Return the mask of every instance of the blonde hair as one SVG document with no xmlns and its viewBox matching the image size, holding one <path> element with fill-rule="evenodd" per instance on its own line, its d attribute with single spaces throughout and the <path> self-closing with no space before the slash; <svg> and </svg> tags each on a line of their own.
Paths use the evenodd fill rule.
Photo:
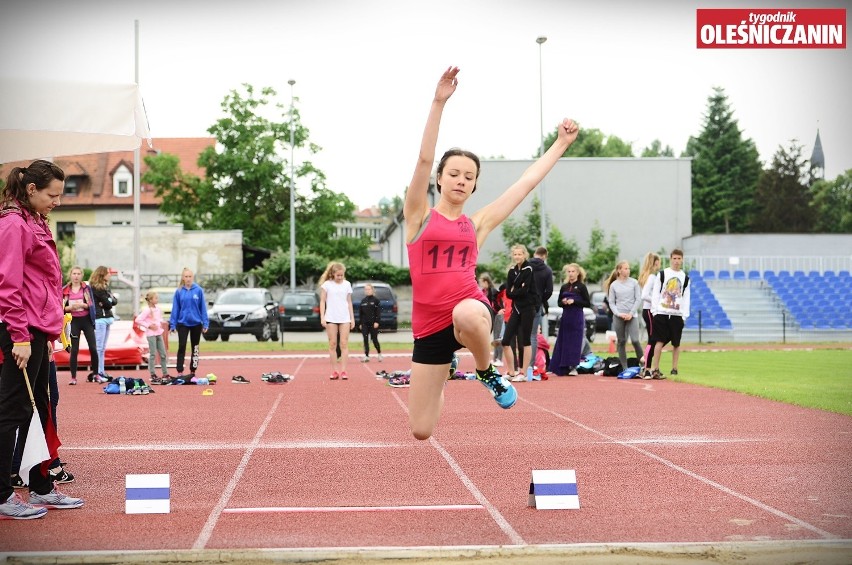
<svg viewBox="0 0 852 565">
<path fill-rule="evenodd" d="M 327 265 L 325 270 L 318 281 L 318 285 L 321 286 L 326 281 L 333 277 L 334 272 L 341 270 L 345 273 L 346 267 L 341 262 L 333 261 Z"/>
<path fill-rule="evenodd" d="M 158 296 L 158 293 L 154 291 L 148 291 L 145 295 L 145 299 L 148 304 L 150 305 L 152 299 L 156 296 Z"/>
<path fill-rule="evenodd" d="M 90 278 L 90 285 L 94 288 L 101 290 L 106 289 L 108 285 L 105 277 L 109 274 L 108 268 L 104 266 L 98 266 L 93 272 Z"/>
<path fill-rule="evenodd" d="M 68 279 L 68 285 L 72 284 L 71 278 L 71 274 L 76 270 L 79 270 L 81 273 L 81 275 L 84 274 L 84 270 L 79 266 L 74 265 L 70 268 L 67 275 Z M 80 284 L 82 288 L 85 283 L 81 280 Z"/>
<path fill-rule="evenodd" d="M 579 264 L 575 263 L 571 263 L 563 266 L 562 271 L 564 280 L 567 281 L 567 271 L 569 267 L 573 267 L 577 270 L 578 274 L 577 281 L 583 283 L 586 277 L 586 273 L 584 269 Z"/>
<path fill-rule="evenodd" d="M 529 251 L 525 245 L 521 244 L 514 244 L 510 249 L 510 257 L 515 250 L 522 250 L 525 261 L 529 259 Z M 510 259 L 513 265 L 515 264 L 513 259 Z"/>
<path fill-rule="evenodd" d="M 660 254 L 649 252 L 644 257 L 638 280 L 640 287 L 644 288 L 644 286 L 650 276 L 656 262 L 661 260 Z"/>
<path fill-rule="evenodd" d="M 604 282 L 603 287 L 604 292 L 608 293 L 610 285 L 618 278 L 618 271 L 621 266 L 625 264 L 629 266 L 629 261 L 623 260 L 618 262 L 613 270 L 610 274 L 606 281 Z"/>
</svg>

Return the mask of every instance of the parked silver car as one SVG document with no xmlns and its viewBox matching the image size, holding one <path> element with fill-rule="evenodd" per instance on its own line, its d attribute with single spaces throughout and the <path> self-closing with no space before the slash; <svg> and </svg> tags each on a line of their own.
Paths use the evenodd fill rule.
<svg viewBox="0 0 852 565">
<path fill-rule="evenodd" d="M 557 335 L 562 315 L 562 307 L 556 305 L 557 297 L 553 296 L 549 299 L 548 312 L 548 332 L 551 337 Z M 585 321 L 585 331 L 587 339 L 591 342 L 595 341 L 596 333 L 596 314 L 592 308 L 587 307 L 583 309 Z"/>
</svg>

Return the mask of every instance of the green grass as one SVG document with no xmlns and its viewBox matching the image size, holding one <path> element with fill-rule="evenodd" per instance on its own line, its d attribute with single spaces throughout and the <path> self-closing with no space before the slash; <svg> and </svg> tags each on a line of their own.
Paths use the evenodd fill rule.
<svg viewBox="0 0 852 565">
<path fill-rule="evenodd" d="M 781 350 L 762 350 L 690 351 L 691 348 L 702 347 L 695 344 L 685 344 L 680 356 L 679 369 L 680 375 L 672 380 L 733 391 L 805 407 L 819 409 L 852 416 L 852 351 L 845 349 Z M 287 334 L 283 349 L 280 342 L 202 342 L 202 352 L 285 352 L 302 351 L 323 352 L 328 350 L 326 342 L 300 342 L 297 335 Z M 388 341 L 393 335 L 383 335 L 382 344 L 383 351 L 411 351 L 412 343 Z M 665 348 L 660 368 L 667 373 L 671 366 L 670 348 Z M 611 356 L 599 344 L 594 350 L 603 357 Z M 712 348 L 725 348 L 723 344 L 712 344 Z M 744 344 L 727 344 L 732 347 L 742 347 Z"/>
<path fill-rule="evenodd" d="M 733 391 L 810 408 L 815 408 L 852 416 L 852 351 L 836 349 L 817 349 L 813 350 L 778 350 L 682 351 L 680 356 L 679 373 L 673 380 Z M 664 352 L 660 368 L 667 372 L 671 365 L 671 355 Z"/>
</svg>

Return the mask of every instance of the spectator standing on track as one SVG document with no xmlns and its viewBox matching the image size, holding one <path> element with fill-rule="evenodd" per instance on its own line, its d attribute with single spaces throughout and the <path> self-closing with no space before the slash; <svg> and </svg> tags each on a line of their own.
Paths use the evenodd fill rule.
<svg viewBox="0 0 852 565">
<path fill-rule="evenodd" d="M 518 359 L 517 366 L 521 371 L 525 367 L 524 360 L 530 361 L 532 353 L 531 342 L 533 321 L 536 311 L 540 309 L 540 299 L 537 293 L 533 269 L 528 260 L 529 254 L 525 245 L 517 244 L 512 246 L 511 251 L 513 265 L 507 273 L 506 292 L 508 297 L 512 298 L 512 311 L 503 336 L 502 343 L 504 347 L 504 356 L 508 361 L 513 355 L 511 344 L 513 339 L 517 338 L 518 346 Z M 509 371 L 509 380 L 513 382 L 522 382 L 528 380 L 524 374 Z M 514 360 L 509 366 L 514 367 Z"/>
<path fill-rule="evenodd" d="M 660 272 L 659 276 L 652 277 L 653 285 L 651 291 L 653 322 L 653 338 L 655 342 L 655 348 L 651 378 L 656 379 L 666 379 L 659 369 L 660 355 L 665 344 L 671 342 L 673 347 L 672 354 L 672 366 L 671 375 L 677 375 L 680 345 L 684 323 L 690 312 L 689 277 L 682 269 L 684 259 L 682 249 L 673 249 L 670 255 L 670 266 Z"/>
<path fill-rule="evenodd" d="M 546 153 L 524 171 L 520 178 L 495 200 L 469 217 L 463 214 L 463 206 L 475 189 L 480 170 L 479 158 L 474 154 L 457 148 L 448 150 L 438 162 L 435 181 L 440 197 L 434 208 L 430 208 L 428 194 L 439 128 L 444 106 L 456 89 L 458 68 L 450 67 L 442 75 L 437 85 L 424 131 L 416 167 L 404 201 L 404 211 L 413 296 L 412 329 L 414 340 L 409 397 L 409 414 L 411 430 L 415 438 L 425 440 L 431 436 L 442 411 L 444 389 L 455 350 L 465 347 L 473 354 L 477 379 L 487 387 L 501 408 L 511 408 L 517 400 L 517 391 L 491 364 L 492 311 L 477 281 L 475 272 L 479 249 L 489 234 L 507 218 L 527 195 L 537 186 L 577 137 L 578 129 L 573 121 L 565 119 L 557 127 L 557 139 Z"/>
<path fill-rule="evenodd" d="M 189 384 L 194 377 L 199 365 L 199 346 L 202 333 L 206 333 L 209 325 L 206 300 L 203 289 L 194 281 L 194 272 L 187 267 L 183 269 L 181 276 L 182 284 L 175 293 L 169 323 L 171 332 L 176 331 L 178 336 L 177 367 L 177 374 L 176 378 Z M 191 353 L 188 376 L 184 374 L 187 338 L 189 338 L 191 349 Z"/>
<path fill-rule="evenodd" d="M 653 316 L 651 312 L 651 307 L 652 303 L 651 294 L 653 283 L 653 279 L 659 272 L 661 265 L 661 258 L 657 253 L 650 252 L 645 255 L 639 277 L 638 282 L 642 290 L 642 298 L 643 302 L 642 317 L 646 327 L 648 338 L 648 344 L 645 349 L 643 369 L 643 378 L 651 378 L 652 374 L 650 369 L 654 355 L 653 326 Z"/>
<path fill-rule="evenodd" d="M 626 349 L 627 338 L 629 338 L 633 346 L 637 359 L 643 362 L 643 353 L 639 337 L 639 321 L 637 314 L 641 307 L 642 300 L 640 287 L 638 281 L 630 276 L 630 265 L 628 261 L 619 261 L 604 285 L 613 314 L 613 329 L 616 334 L 618 355 L 623 370 L 628 368 Z"/>
<path fill-rule="evenodd" d="M 352 287 L 350 282 L 345 279 L 345 266 L 339 262 L 330 262 L 319 280 L 320 291 L 320 320 L 322 325 L 326 330 L 329 346 L 329 353 L 332 369 L 330 380 L 348 380 L 346 369 L 349 354 L 348 344 L 350 332 L 354 327 L 354 312 L 352 302 Z"/>
<path fill-rule="evenodd" d="M 73 266 L 69 273 L 69 283 L 63 287 L 63 297 L 64 311 L 72 316 L 70 331 L 71 348 L 69 358 L 71 378 L 69 385 L 77 385 L 78 358 L 81 334 L 85 336 L 90 355 L 90 371 L 87 379 L 92 382 L 99 369 L 99 357 L 97 351 L 97 341 L 95 333 L 95 301 L 92 288 L 83 281 L 83 271 L 81 267 Z"/>
<path fill-rule="evenodd" d="M 158 384 L 162 382 L 156 374 L 156 358 L 159 354 L 162 379 L 166 379 L 170 377 L 168 373 L 168 358 L 165 345 L 162 310 L 158 307 L 159 297 L 156 291 L 148 291 L 145 296 L 147 306 L 139 314 L 135 320 L 136 325 L 145 332 L 146 338 L 149 346 L 148 367 L 151 384 Z"/>
<path fill-rule="evenodd" d="M 51 411 L 51 417 L 54 433 L 58 433 L 58 416 L 59 392 L 57 376 L 57 368 L 51 352 L 49 367 L 49 377 L 48 382 Z M 64 469 L 65 464 L 57 457 L 50 461 L 48 473 L 50 473 L 49 477 L 55 484 L 75 482 L 75 476 Z M 14 488 L 25 488 L 26 485 L 19 474 L 23 457 L 24 445 L 24 441 L 17 441 L 15 447 L 12 465 L 12 474 L 11 483 Z"/>
<path fill-rule="evenodd" d="M 584 283 L 585 277 L 585 270 L 574 262 L 563 267 L 565 282 L 560 288 L 557 303 L 563 310 L 558 334 L 551 356 L 550 371 L 558 376 L 573 376 L 578 374 L 576 368 L 579 362 L 584 345 L 585 333 L 585 320 L 583 309 L 590 306 L 590 300 L 588 290 Z"/>
<path fill-rule="evenodd" d="M 95 306 L 95 330 L 98 358 L 98 374 L 93 380 L 100 383 L 111 380 L 105 371 L 105 354 L 111 327 L 114 321 L 112 309 L 117 303 L 117 299 L 110 289 L 109 284 L 111 274 L 106 266 L 99 266 L 93 272 L 90 279 L 90 284 L 93 290 Z"/>
<path fill-rule="evenodd" d="M 553 292 L 553 272 L 546 262 L 548 253 L 546 247 L 540 246 L 535 249 L 534 256 L 528 261 L 533 270 L 535 285 L 540 303 L 540 307 L 536 311 L 533 321 L 530 341 L 531 345 L 531 353 L 526 376 L 528 381 L 532 379 L 532 375 L 538 358 L 537 352 L 539 329 L 546 339 L 548 335 L 548 302 Z"/>
<path fill-rule="evenodd" d="M 492 319 L 493 339 L 492 344 L 494 348 L 491 362 L 495 367 L 502 366 L 502 346 L 498 347 L 497 342 L 502 337 L 503 317 L 502 297 L 505 296 L 505 290 L 496 288 L 490 273 L 482 273 L 479 278 L 479 285 L 494 312 Z"/>
<path fill-rule="evenodd" d="M 24 372 L 26 368 L 41 425 L 49 432 L 49 402 L 50 345 L 60 335 L 63 320 L 61 268 L 55 242 L 45 217 L 59 204 L 64 190 L 64 171 L 52 163 L 38 159 L 25 168 L 15 167 L 10 171 L 0 198 L 0 241 L 5 242 L 0 258 L 0 344 L 4 360 L 0 369 L 0 517 L 7 519 L 30 519 L 42 517 L 48 508 L 76 508 L 83 505 L 83 499 L 69 497 L 56 490 L 50 477 L 42 472 L 42 465 L 35 464 L 28 472 L 29 502 L 25 502 L 15 493 L 11 483 L 11 468 L 17 431 L 18 441 L 25 442 L 33 412 Z"/>
<path fill-rule="evenodd" d="M 377 357 L 379 362 L 383 360 L 380 344 L 378 340 L 378 335 L 381 307 L 380 301 L 375 295 L 373 284 L 367 283 L 364 287 L 365 296 L 360 303 L 359 308 L 359 318 L 363 340 L 365 354 L 362 362 L 370 362 L 369 351 L 369 344 L 371 339 L 377 353 Z"/>
</svg>

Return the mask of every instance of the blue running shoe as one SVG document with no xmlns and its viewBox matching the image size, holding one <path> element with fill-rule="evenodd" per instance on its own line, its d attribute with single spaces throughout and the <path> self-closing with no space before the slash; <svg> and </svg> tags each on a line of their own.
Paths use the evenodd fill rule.
<svg viewBox="0 0 852 565">
<path fill-rule="evenodd" d="M 480 382 L 490 390 L 500 408 L 509 409 L 516 403 L 517 397 L 517 392 L 513 385 L 492 366 L 491 364 L 484 374 L 477 370 L 476 377 Z"/>
<path fill-rule="evenodd" d="M 454 351 L 449 370 L 449 379 L 453 379 L 458 368 L 459 362 L 459 358 Z"/>
</svg>

